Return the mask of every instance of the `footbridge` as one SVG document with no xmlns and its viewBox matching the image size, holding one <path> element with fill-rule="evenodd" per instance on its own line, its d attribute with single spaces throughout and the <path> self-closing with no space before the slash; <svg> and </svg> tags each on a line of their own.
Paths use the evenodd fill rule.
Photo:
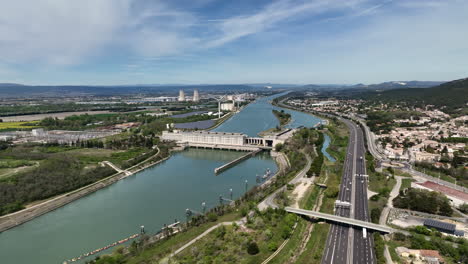
<svg viewBox="0 0 468 264">
<path fill-rule="evenodd" d="M 355 219 L 334 215 L 313 211 L 301 209 L 287 207 L 284 209 L 288 212 L 306 216 L 318 218 L 326 220 L 350 225 L 380 232 L 385 233 L 392 233 L 398 231 L 390 227 L 373 223 Z"/>
</svg>

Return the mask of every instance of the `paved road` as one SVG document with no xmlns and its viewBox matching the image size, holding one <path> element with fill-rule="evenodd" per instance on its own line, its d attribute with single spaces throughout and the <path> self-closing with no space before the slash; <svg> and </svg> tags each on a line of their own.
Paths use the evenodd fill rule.
<svg viewBox="0 0 468 264">
<path fill-rule="evenodd" d="M 361 129 L 355 124 L 345 119 L 341 119 L 348 127 L 350 131 L 349 141 L 339 193 L 339 200 L 351 203 L 351 208 L 341 207 L 336 208 L 335 214 L 340 216 L 353 218 L 365 221 L 370 221 L 367 200 L 367 181 L 365 177 L 353 177 L 357 174 L 366 174 L 365 160 L 364 136 Z M 331 228 L 327 239 L 325 251 L 321 262 L 325 264 L 332 263 L 367 263 L 371 264 L 375 263 L 375 254 L 373 248 L 372 234 L 368 231 L 365 238 L 361 228 L 354 228 L 344 225 L 333 224 Z"/>
<path fill-rule="evenodd" d="M 372 233 L 361 229 L 355 229 L 355 232 L 353 248 L 354 255 L 353 262 L 358 264 L 363 263 L 367 263 L 371 264 L 376 263 L 375 254 L 373 247 L 373 242 Z M 370 216 L 368 208 L 367 187 L 367 177 L 363 176 L 356 176 L 355 193 L 354 214 L 354 218 L 357 219 L 370 222 Z M 357 164 L 356 169 L 356 174 L 361 175 L 366 175 L 365 155 L 366 151 L 364 144 L 364 135 L 362 129 L 353 123 L 352 125 L 356 126 L 357 136 L 357 154 L 355 158 Z"/>
<path fill-rule="evenodd" d="M 330 263 L 347 263 L 348 258 L 353 258 L 349 255 L 353 254 L 347 251 L 352 248 L 348 244 L 348 237 L 353 236 L 353 230 L 345 225 L 334 224 L 331 228 L 326 243 L 326 248 L 321 262 L 325 264 Z M 338 200 L 351 203 L 352 192 L 353 172 L 355 168 L 355 160 L 353 159 L 355 151 L 356 131 L 355 126 L 350 126 L 351 122 L 344 121 L 349 128 L 350 132 L 349 141 L 346 158 L 345 159 L 342 180 L 340 187 Z M 350 208 L 343 207 L 339 207 L 335 209 L 335 214 L 340 216 L 347 217 L 351 216 Z"/>
</svg>

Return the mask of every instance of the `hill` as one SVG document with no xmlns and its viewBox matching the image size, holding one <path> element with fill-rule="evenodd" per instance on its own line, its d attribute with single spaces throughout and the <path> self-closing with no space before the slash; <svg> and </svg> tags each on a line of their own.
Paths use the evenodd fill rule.
<svg viewBox="0 0 468 264">
<path fill-rule="evenodd" d="M 367 92 L 360 95 L 361 98 L 368 100 L 374 100 L 384 102 L 405 102 L 414 106 L 433 105 L 439 107 L 448 113 L 465 112 L 467 111 L 468 94 L 468 78 L 465 78 L 444 83 L 434 87 L 415 89 L 408 88 L 402 89 L 396 89 L 378 92 Z"/>
</svg>

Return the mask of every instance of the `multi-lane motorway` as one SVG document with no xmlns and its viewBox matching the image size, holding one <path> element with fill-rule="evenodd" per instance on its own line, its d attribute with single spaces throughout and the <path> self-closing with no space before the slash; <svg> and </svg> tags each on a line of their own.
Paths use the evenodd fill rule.
<svg viewBox="0 0 468 264">
<path fill-rule="evenodd" d="M 361 128 L 349 120 L 341 119 L 348 127 L 350 131 L 348 148 L 344 164 L 342 179 L 340 187 L 338 200 L 341 201 L 341 206 L 336 207 L 335 214 L 340 216 L 353 218 L 366 221 L 370 221 L 367 199 L 367 181 L 366 176 L 355 176 L 358 175 L 366 175 L 365 157 L 364 136 Z M 322 259 L 322 263 L 367 263 L 371 264 L 375 263 L 375 254 L 373 248 L 373 242 L 371 233 L 360 228 L 355 228 L 345 225 L 333 224 L 330 230 L 327 240 L 324 254 Z M 346 206 L 348 202 L 351 206 Z"/>
</svg>

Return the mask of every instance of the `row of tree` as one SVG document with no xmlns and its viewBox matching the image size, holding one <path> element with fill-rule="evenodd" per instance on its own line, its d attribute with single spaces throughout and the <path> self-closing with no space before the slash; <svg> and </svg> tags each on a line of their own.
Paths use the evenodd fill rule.
<svg viewBox="0 0 468 264">
<path fill-rule="evenodd" d="M 437 192 L 420 189 L 409 188 L 406 192 L 400 190 L 400 194 L 393 200 L 393 204 L 395 207 L 417 211 L 433 214 L 445 215 L 446 216 L 451 216 L 453 212 L 448 199 L 444 195 Z"/>
</svg>

